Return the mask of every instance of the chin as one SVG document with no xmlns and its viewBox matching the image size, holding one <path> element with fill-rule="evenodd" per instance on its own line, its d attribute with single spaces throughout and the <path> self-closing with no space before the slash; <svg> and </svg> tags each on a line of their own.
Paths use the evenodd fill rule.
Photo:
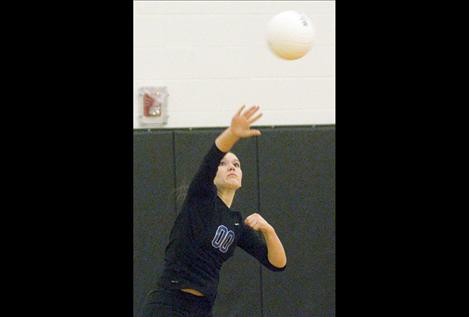
<svg viewBox="0 0 469 317">
<path fill-rule="evenodd" d="M 236 190 L 240 188 L 241 188 L 241 184 L 237 183 L 229 183 L 225 185 L 227 186 L 226 187 L 230 189 Z"/>
</svg>

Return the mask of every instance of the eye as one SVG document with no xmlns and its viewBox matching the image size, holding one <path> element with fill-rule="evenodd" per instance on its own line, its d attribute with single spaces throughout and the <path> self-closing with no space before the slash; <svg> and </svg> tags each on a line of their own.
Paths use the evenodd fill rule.
<svg viewBox="0 0 469 317">
<path fill-rule="evenodd" d="M 240 167 L 240 164 L 239 163 L 235 163 L 233 164 L 237 167 Z"/>
<path fill-rule="evenodd" d="M 222 166 L 226 163 L 222 161 L 222 163 L 221 161 L 219 165 Z"/>
</svg>

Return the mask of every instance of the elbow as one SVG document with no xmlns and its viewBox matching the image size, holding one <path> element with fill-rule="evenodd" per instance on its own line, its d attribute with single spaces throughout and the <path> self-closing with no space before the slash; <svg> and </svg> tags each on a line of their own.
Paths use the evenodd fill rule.
<svg viewBox="0 0 469 317">
<path fill-rule="evenodd" d="M 271 268 L 269 268 L 269 269 L 274 272 L 281 272 L 285 271 L 286 267 L 286 263 L 285 266 L 281 267 L 273 266 L 273 264 Z"/>
<path fill-rule="evenodd" d="M 280 262 L 282 263 L 276 263 L 274 264 L 269 262 L 270 265 L 268 267 L 271 271 L 276 272 L 281 272 L 285 270 L 286 268 L 287 263 L 286 258 L 285 261 Z"/>
</svg>

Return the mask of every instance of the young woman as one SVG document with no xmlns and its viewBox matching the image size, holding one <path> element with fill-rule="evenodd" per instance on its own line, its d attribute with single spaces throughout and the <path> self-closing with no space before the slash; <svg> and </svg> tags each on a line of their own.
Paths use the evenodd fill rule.
<svg viewBox="0 0 469 317">
<path fill-rule="evenodd" d="M 217 137 L 211 148 L 204 158 L 198 171 L 191 182 L 183 205 L 170 234 L 170 240 L 165 252 L 165 265 L 158 283 L 158 288 L 148 293 L 143 311 L 143 317 L 170 316 L 212 316 L 212 308 L 216 297 L 220 270 L 224 261 L 233 255 L 234 249 L 238 246 L 257 259 L 266 267 L 273 271 L 283 271 L 286 267 L 286 257 L 284 249 L 273 227 L 259 213 L 254 213 L 243 220 L 241 214 L 230 209 L 237 189 L 241 188 L 242 180 L 241 164 L 236 155 L 229 151 L 240 139 L 262 135 L 259 130 L 251 129 L 250 126 L 261 117 L 258 106 L 253 106 L 243 112 L 245 106 L 242 106 L 232 119 L 230 127 Z M 263 234 L 265 242 L 257 235 L 256 230 Z"/>
</svg>

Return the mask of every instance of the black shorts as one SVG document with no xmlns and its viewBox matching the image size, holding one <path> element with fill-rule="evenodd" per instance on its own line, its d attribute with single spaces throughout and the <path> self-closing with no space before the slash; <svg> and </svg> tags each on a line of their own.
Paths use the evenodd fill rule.
<svg viewBox="0 0 469 317">
<path fill-rule="evenodd" d="M 201 297 L 190 294 L 177 289 L 167 289 L 159 287 L 161 288 L 150 291 L 146 296 L 145 302 L 142 313 L 142 317 L 213 317 L 212 310 L 213 304 L 205 297 Z"/>
</svg>

